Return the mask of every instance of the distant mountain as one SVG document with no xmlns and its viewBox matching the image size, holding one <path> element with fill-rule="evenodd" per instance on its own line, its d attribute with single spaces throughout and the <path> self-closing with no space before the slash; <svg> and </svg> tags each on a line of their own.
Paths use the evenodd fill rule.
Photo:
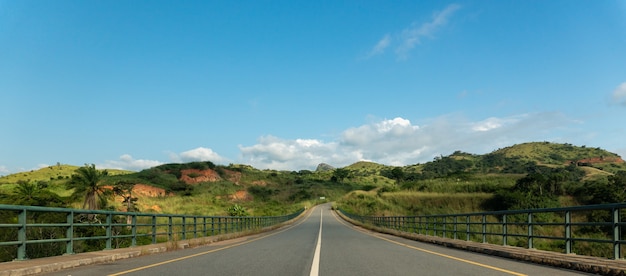
<svg viewBox="0 0 626 276">
<path fill-rule="evenodd" d="M 335 169 L 334 167 L 325 163 L 321 163 L 317 166 L 316 171 L 317 172 L 331 171 Z"/>
</svg>

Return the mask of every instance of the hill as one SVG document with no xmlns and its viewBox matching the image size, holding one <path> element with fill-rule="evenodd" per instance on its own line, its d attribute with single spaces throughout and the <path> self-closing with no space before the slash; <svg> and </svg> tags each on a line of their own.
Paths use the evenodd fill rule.
<svg viewBox="0 0 626 276">
<path fill-rule="evenodd" d="M 361 161 L 342 168 L 314 171 L 303 170 L 297 171 L 260 170 L 245 164 L 216 165 L 211 162 L 199 162 L 166 164 L 136 172 L 109 170 L 110 175 L 103 180 L 110 189 L 119 183 L 135 183 L 132 193 L 137 199 L 139 210 L 150 212 L 226 215 L 228 207 L 237 204 L 243 206 L 251 215 L 276 215 L 318 202 L 321 197 L 341 203 L 350 202 L 355 206 L 363 206 L 362 213 L 410 213 L 415 211 L 435 213 L 444 209 L 452 211 L 458 207 L 424 206 L 423 203 L 448 205 L 453 203 L 449 198 L 454 198 L 460 205 L 465 197 L 469 201 L 461 211 L 478 211 L 483 202 L 499 192 L 514 187 L 517 181 L 527 176 L 529 172 L 547 174 L 558 173 L 564 182 L 560 187 L 573 193 L 590 182 L 604 183 L 617 172 L 626 170 L 626 165 L 619 155 L 597 148 L 542 142 L 531 142 L 512 146 L 481 155 L 458 151 L 448 156 L 440 156 L 429 162 L 398 167 Z M 70 197 L 73 191 L 68 191 L 65 185 L 78 166 L 60 164 L 28 172 L 22 172 L 0 178 L 0 194 L 9 199 L 18 182 L 38 183 L 45 182 L 46 189 L 61 196 L 69 207 L 81 207 L 80 199 Z M 115 208 L 122 210 L 121 197 L 109 203 Z M 563 198 L 569 204 L 575 204 L 572 194 L 569 199 Z M 345 174 L 340 178 L 334 174 L 339 171 Z M 415 196 L 429 201 L 413 200 Z M 429 211 L 423 208 L 436 208 Z"/>
<path fill-rule="evenodd" d="M 78 166 L 63 164 L 58 164 L 38 169 L 16 173 L 0 177 L 0 184 L 14 184 L 20 181 L 33 182 L 45 181 L 49 181 L 59 179 L 66 179 L 70 178 L 73 173 L 80 167 Z M 110 175 L 116 175 L 134 173 L 131 171 L 113 169 L 107 169 Z"/>
<path fill-rule="evenodd" d="M 561 144 L 545 142 L 532 142 L 512 146 L 494 151 L 493 154 L 501 154 L 509 158 L 518 158 L 522 160 L 535 162 L 541 165 L 567 165 L 571 163 L 576 163 L 579 165 L 595 165 L 602 166 L 613 164 L 615 168 L 621 168 L 620 164 L 624 164 L 624 160 L 618 155 L 599 148 L 591 148 L 584 146 L 575 146 L 571 144 Z"/>
</svg>

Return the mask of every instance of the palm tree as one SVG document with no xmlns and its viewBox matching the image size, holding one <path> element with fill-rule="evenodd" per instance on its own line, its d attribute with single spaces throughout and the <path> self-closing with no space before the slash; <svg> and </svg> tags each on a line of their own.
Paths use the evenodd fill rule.
<svg viewBox="0 0 626 276">
<path fill-rule="evenodd" d="M 23 181 L 18 181 L 18 185 L 13 192 L 15 199 L 14 204 L 23 205 L 38 205 L 35 203 L 39 190 L 37 185 Z"/>
<path fill-rule="evenodd" d="M 68 184 L 69 189 L 74 189 L 73 196 L 84 196 L 83 208 L 90 210 L 98 210 L 102 206 L 106 204 L 106 200 L 104 196 L 105 190 L 102 184 L 102 179 L 108 175 L 108 170 L 101 171 L 97 170 L 94 164 L 85 164 L 85 166 L 77 169 L 75 175 L 72 175 L 71 180 Z"/>
</svg>

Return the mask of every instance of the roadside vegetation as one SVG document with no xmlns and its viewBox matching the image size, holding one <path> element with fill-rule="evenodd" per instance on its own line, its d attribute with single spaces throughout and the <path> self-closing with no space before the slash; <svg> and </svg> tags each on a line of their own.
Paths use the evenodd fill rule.
<svg viewBox="0 0 626 276">
<path fill-rule="evenodd" d="M 362 161 L 342 168 L 334 168 L 323 163 L 314 171 L 307 170 L 293 171 L 260 170 L 244 164 L 217 165 L 209 161 L 162 165 L 137 172 L 114 170 L 101 170 L 90 164 L 81 167 L 59 164 L 37 170 L 0 177 L 0 204 L 62 207 L 156 213 L 226 216 L 265 216 L 286 214 L 323 202 L 334 201 L 336 206 L 352 213 L 363 215 L 417 215 L 463 213 L 497 210 L 553 207 L 621 202 L 626 201 L 626 164 L 619 156 L 598 148 L 541 142 L 535 142 L 511 146 L 482 155 L 457 151 L 447 156 L 437 156 L 430 162 L 397 167 Z M 34 249 L 38 252 L 63 249 Z M 85 244 L 85 251 L 94 245 Z M 55 233 L 42 233 L 51 236 Z"/>
</svg>

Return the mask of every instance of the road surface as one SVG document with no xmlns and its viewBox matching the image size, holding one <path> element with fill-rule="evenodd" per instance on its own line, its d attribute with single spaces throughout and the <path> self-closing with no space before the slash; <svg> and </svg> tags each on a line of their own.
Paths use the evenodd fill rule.
<svg viewBox="0 0 626 276">
<path fill-rule="evenodd" d="M 195 248 L 150 255 L 117 261 L 112 263 L 93 265 L 52 273 L 47 275 L 77 276 L 88 275 L 144 275 L 148 276 L 167 275 L 314 275 L 477 275 L 485 276 L 494 275 L 588 275 L 579 272 L 548 267 L 427 244 L 383 234 L 375 233 L 350 225 L 338 217 L 330 208 L 330 204 L 324 204 L 314 208 L 302 219 L 286 227 L 270 232 L 216 243 Z"/>
</svg>

